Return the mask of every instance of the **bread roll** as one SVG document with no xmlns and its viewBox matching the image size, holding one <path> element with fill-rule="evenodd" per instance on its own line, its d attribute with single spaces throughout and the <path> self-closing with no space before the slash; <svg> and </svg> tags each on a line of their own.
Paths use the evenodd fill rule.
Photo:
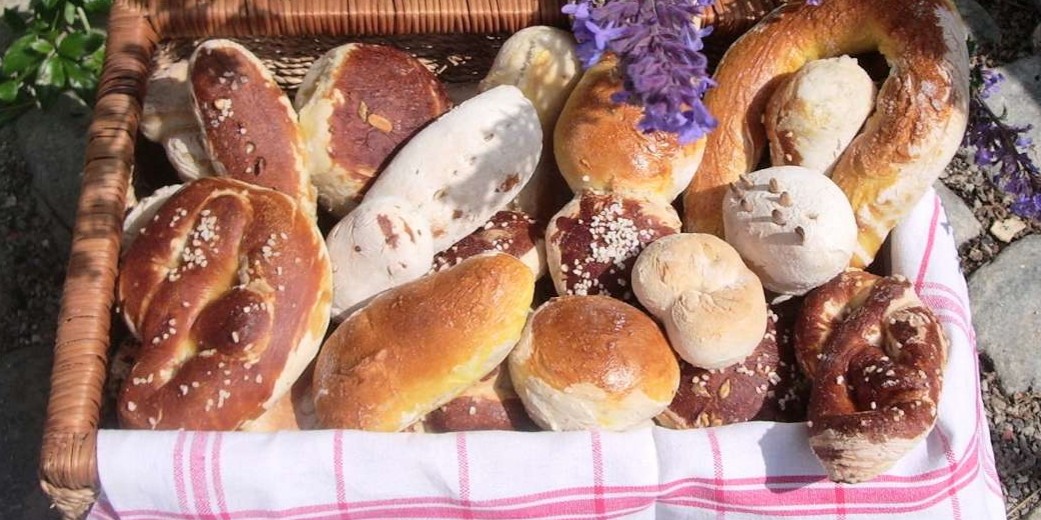
<svg viewBox="0 0 1041 520">
<path fill-rule="evenodd" d="M 477 383 L 449 402 L 426 415 L 412 430 L 418 432 L 435 433 L 496 430 L 503 431 L 537 431 L 538 427 L 528 416 L 520 399 L 513 388 L 507 367 L 500 365 Z"/>
<path fill-rule="evenodd" d="M 797 166 L 770 167 L 750 174 L 733 184 L 723 202 L 725 236 L 758 276 L 766 288 L 777 293 L 801 295 L 833 278 L 848 266 L 856 246 L 857 232 L 855 217 L 845 194 L 830 180 L 818 172 Z"/>
<path fill-rule="evenodd" d="M 500 86 L 487 91 L 461 104 L 418 132 L 394 157 L 365 196 L 365 200 L 389 197 L 401 199 L 431 224 L 434 251 L 443 251 L 484 224 L 498 211 L 505 207 L 528 181 L 540 157 L 542 137 L 538 116 L 533 106 L 515 86 Z"/>
<path fill-rule="evenodd" d="M 863 125 L 874 106 L 876 88 L 866 71 L 860 67 L 855 59 L 843 56 L 809 62 L 784 82 L 771 97 L 765 112 L 765 131 L 770 144 L 770 155 L 773 166 L 800 165 L 829 175 L 835 163 Z"/>
<path fill-rule="evenodd" d="M 889 74 L 879 91 L 874 113 L 834 166 L 831 177 L 851 202 L 858 226 L 858 245 L 851 264 L 861 269 L 871 263 L 890 230 L 904 217 L 942 172 L 957 151 L 965 133 L 970 95 L 965 27 L 953 2 L 946 0 L 828 0 L 814 6 L 806 2 L 786 2 L 731 46 L 713 73 L 717 86 L 706 93 L 705 106 L 718 119 L 718 126 L 709 136 L 704 159 L 683 199 L 685 231 L 723 235 L 722 203 L 728 184 L 758 167 L 767 142 L 762 120 L 767 103 L 781 81 L 812 60 L 879 50 L 889 65 Z"/>
<path fill-rule="evenodd" d="M 337 217 L 342 217 L 355 207 L 395 150 L 420 128 L 449 109 L 451 105 L 441 81 L 418 60 L 396 48 L 382 45 L 351 43 L 330 50 L 312 66 L 300 87 L 295 100 L 304 140 L 309 148 L 314 183 L 317 188 L 319 204 Z"/>
<path fill-rule="evenodd" d="M 549 270 L 558 294 L 590 295 L 606 294 L 625 300 L 634 301 L 629 281 L 633 263 L 646 245 L 663 236 L 678 232 L 681 224 L 675 210 L 670 206 L 656 203 L 646 199 L 584 191 L 552 218 L 546 232 L 546 253 Z"/>
<path fill-rule="evenodd" d="M 190 90 L 196 117 L 204 136 L 204 141 L 215 170 L 221 175 L 285 193 L 300 203 L 308 214 L 315 215 L 315 191 L 309 176 L 305 146 L 294 109 L 285 94 L 259 59 L 239 44 L 226 40 L 209 40 L 198 46 L 192 55 L 189 66 Z"/>
<path fill-rule="evenodd" d="M 577 54 L 575 40 L 570 32 L 557 28 L 545 26 L 532 26 L 516 32 L 503 43 L 489 71 L 478 87 L 482 91 L 501 85 L 517 86 L 534 105 L 542 125 L 543 137 L 542 157 L 530 181 L 518 195 L 515 203 L 517 208 L 533 216 L 543 224 L 570 199 L 566 185 L 557 168 L 553 147 L 553 130 L 564 105 L 581 76 L 582 66 Z"/>
<path fill-rule="evenodd" d="M 316 354 L 328 324 L 331 293 L 331 271 L 324 243 L 315 223 L 291 198 L 278 192 L 226 178 L 206 178 L 189 183 L 170 198 L 141 231 L 122 261 L 117 297 L 128 326 L 142 346 L 127 382 L 122 387 L 118 401 L 119 422 L 126 428 L 210 430 L 234 430 L 261 415 L 285 395 Z"/>
<path fill-rule="evenodd" d="M 139 200 L 127 214 L 123 222 L 122 250 L 124 255 L 145 226 L 151 221 L 156 218 L 156 214 L 166 201 L 175 193 L 183 187 L 180 183 L 175 185 L 165 186 L 158 189 L 150 195 Z"/>
<path fill-rule="evenodd" d="M 544 230 L 527 214 L 517 211 L 499 211 L 484 226 L 434 257 L 433 270 L 438 271 L 456 265 L 464 259 L 486 252 L 504 252 L 518 258 L 533 270 L 536 280 L 546 273 L 544 238 Z"/>
<path fill-rule="evenodd" d="M 369 200 L 335 225 L 326 238 L 333 269 L 333 290 L 332 313 L 335 320 L 340 321 L 373 296 L 381 292 L 421 277 L 429 271 L 434 252 L 429 222 L 414 211 L 402 200 L 391 198 Z"/>
<path fill-rule="evenodd" d="M 607 296 L 563 296 L 544 303 L 530 317 L 520 341 L 509 357 L 509 366 L 514 385 L 532 419 L 542 428 L 558 431 L 596 428 L 619 431 L 642 425 L 663 411 L 675 395 L 679 382 L 678 363 L 665 338 L 652 320 L 634 307 Z"/>
<path fill-rule="evenodd" d="M 214 175 L 214 170 L 202 140 L 202 131 L 193 111 L 188 78 L 188 60 L 181 60 L 157 68 L 149 78 L 142 110 L 140 129 L 145 137 L 164 146 L 168 159 L 182 180 L 186 181 Z"/>
<path fill-rule="evenodd" d="M 598 64 L 587 70 L 568 99 L 555 129 L 554 143 L 557 162 L 562 175 L 575 193 L 591 189 L 651 199 L 668 205 L 686 188 L 697 169 L 704 151 L 705 138 L 681 147 L 676 134 L 657 131 L 648 134 L 636 127 L 643 116 L 642 107 L 613 101 L 611 97 L 622 88 L 621 76 L 616 68 L 617 60 L 607 55 Z"/>
<path fill-rule="evenodd" d="M 754 273 L 747 268 L 734 248 L 722 240 L 708 234 L 676 234 L 659 239 L 648 246 L 635 262 L 632 277 L 632 287 L 640 301 L 649 311 L 663 322 L 672 346 L 685 361 L 700 368 L 715 369 L 735 364 L 748 357 L 762 340 L 767 322 L 767 306 L 762 286 Z"/>
<path fill-rule="evenodd" d="M 317 426 L 312 388 L 313 370 L 306 370 L 293 385 L 291 390 L 275 403 L 259 417 L 242 425 L 239 431 L 255 432 L 298 431 L 315 429 Z"/>
<path fill-rule="evenodd" d="M 473 257 L 452 268 L 423 278 L 383 293 L 339 325 L 323 346 L 316 365 L 314 380 L 316 412 L 322 428 L 342 428 L 378 431 L 399 431 L 451 400 L 480 380 L 502 362 L 518 340 L 533 297 L 534 279 L 529 268 L 512 256 L 497 253 Z"/>
</svg>

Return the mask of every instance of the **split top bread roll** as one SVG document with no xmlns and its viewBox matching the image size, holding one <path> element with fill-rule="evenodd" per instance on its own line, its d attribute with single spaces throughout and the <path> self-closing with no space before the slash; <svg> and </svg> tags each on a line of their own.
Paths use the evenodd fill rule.
<svg viewBox="0 0 1041 520">
<path fill-rule="evenodd" d="M 289 100 L 259 59 L 242 46 L 228 40 L 210 40 L 197 47 L 189 62 L 189 78 L 194 109 L 214 168 L 218 174 L 285 193 L 300 203 L 308 214 L 315 215 L 315 191 L 308 172 L 305 146 L 295 112 Z"/>
<path fill-rule="evenodd" d="M 231 179 L 209 178 L 191 182 L 167 200 L 134 240 L 121 266 L 117 297 L 128 326 L 142 346 L 130 374 L 118 397 L 120 423 L 129 428 L 210 430 L 233 430 L 258 417 L 285 395 L 316 354 L 327 327 L 331 294 L 331 271 L 324 243 L 312 219 L 287 195 Z"/>
<path fill-rule="evenodd" d="M 612 96 L 622 89 L 622 81 L 614 55 L 607 55 L 597 64 L 586 71 L 568 99 L 558 120 L 554 135 L 555 152 L 560 172 L 573 191 L 594 190 L 647 198 L 668 205 L 687 187 L 700 162 L 705 150 L 705 138 L 681 147 L 676 134 L 665 132 L 645 133 L 636 126 L 642 115 L 641 107 L 613 101 Z"/>
<path fill-rule="evenodd" d="M 454 398 L 480 380 L 502 362 L 519 338 L 534 294 L 534 278 L 530 269 L 519 260 L 507 254 L 494 253 L 470 258 L 456 266 L 383 293 L 339 325 L 323 346 L 316 365 L 314 380 L 315 402 L 319 425 L 324 428 L 342 428 L 392 432 L 401 430 Z"/>
<path fill-rule="evenodd" d="M 562 296 L 544 303 L 529 318 L 520 342 L 509 358 L 510 373 L 516 390 L 532 419 L 543 428 L 556 431 L 598 428 L 617 431 L 625 430 L 645 424 L 665 409 L 674 397 L 679 384 L 679 365 L 665 338 L 654 321 L 634 307 L 608 296 Z"/>
<path fill-rule="evenodd" d="M 335 216 L 342 217 L 355 207 L 394 151 L 420 128 L 449 109 L 451 105 L 443 85 L 419 60 L 400 50 L 388 46 L 352 43 L 335 48 L 316 61 L 306 75 L 295 99 L 304 139 L 309 148 L 314 183 L 317 187 L 319 204 Z"/>
<path fill-rule="evenodd" d="M 722 235 L 721 203 L 728 184 L 756 167 L 767 142 L 761 118 L 768 100 L 780 80 L 814 59 L 879 50 L 890 64 L 890 74 L 880 90 L 873 115 L 836 163 L 831 177 L 849 199 L 858 223 L 858 245 L 851 263 L 858 268 L 870 264 L 887 234 L 935 180 L 957 150 L 966 127 L 969 96 L 968 60 L 964 27 L 953 4 L 947 0 L 828 0 L 817 6 L 795 1 L 780 7 L 737 41 L 721 61 L 714 76 L 718 86 L 708 91 L 704 104 L 719 121 L 716 130 L 709 134 L 706 155 L 684 198 L 685 230 Z"/>
</svg>

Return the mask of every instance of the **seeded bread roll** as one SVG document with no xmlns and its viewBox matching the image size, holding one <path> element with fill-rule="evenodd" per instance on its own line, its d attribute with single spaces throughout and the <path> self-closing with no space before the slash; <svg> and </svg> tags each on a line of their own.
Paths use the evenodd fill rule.
<svg viewBox="0 0 1041 520">
<path fill-rule="evenodd" d="M 521 339 L 508 359 L 515 388 L 532 419 L 543 428 L 557 431 L 595 428 L 620 431 L 646 424 L 672 401 L 679 383 L 678 363 L 665 338 L 654 321 L 632 306 L 606 296 L 565 296 L 552 299 L 539 307 L 529 318 Z"/>
<path fill-rule="evenodd" d="M 142 345 L 117 401 L 120 423 L 128 428 L 212 430 L 235 430 L 270 409 L 290 388 L 313 359 L 328 325 L 331 293 L 331 271 L 325 245 L 313 219 L 287 195 L 231 179 L 210 178 L 193 181 L 172 196 L 140 232 L 122 261 L 117 297 L 129 329 Z"/>
<path fill-rule="evenodd" d="M 484 226 L 461 240 L 446 250 L 435 255 L 433 270 L 438 271 L 456 265 L 467 258 L 486 252 L 504 252 L 518 258 L 533 271 L 536 279 L 541 278 L 546 271 L 544 240 L 544 230 L 528 215 L 519 211 L 499 211 Z"/>
<path fill-rule="evenodd" d="M 798 166 L 782 166 L 769 168 L 748 174 L 731 186 L 722 207 L 726 240 L 738 251 L 766 288 L 777 293 L 800 295 L 830 280 L 848 266 L 856 246 L 857 226 L 849 201 L 839 187 L 821 173 Z"/>
<path fill-rule="evenodd" d="M 321 428 L 341 428 L 377 431 L 400 431 L 456 397 L 492 371 L 504 360 L 519 338 L 533 297 L 534 279 L 529 268 L 511 255 L 495 253 L 470 258 L 450 269 L 433 274 L 383 293 L 344 321 L 326 341 L 318 358 L 314 377 L 315 403 Z"/>
<path fill-rule="evenodd" d="M 300 203 L 308 214 L 315 215 L 315 192 L 307 168 L 306 148 L 290 101 L 260 60 L 244 47 L 228 40 L 209 40 L 197 47 L 190 60 L 189 71 L 190 90 L 196 117 L 204 136 L 204 141 L 215 170 L 221 175 L 278 191 L 288 195 Z"/>
<path fill-rule="evenodd" d="M 448 110 L 451 105 L 441 81 L 418 60 L 396 48 L 380 45 L 351 43 L 333 49 L 317 60 L 303 80 L 295 100 L 304 140 L 308 144 L 319 205 L 337 217 L 342 217 L 359 204 L 365 192 L 400 145 L 426 124 Z"/>
<path fill-rule="evenodd" d="M 566 103 L 555 128 L 554 141 L 557 162 L 561 173 L 573 191 L 595 190 L 646 198 L 668 205 L 687 187 L 699 165 L 705 150 L 705 138 L 687 145 L 679 145 L 677 134 L 664 132 L 645 133 L 636 126 L 644 114 L 639 106 L 612 101 L 612 96 L 623 88 L 614 55 L 609 55 L 585 72 Z"/>
<path fill-rule="evenodd" d="M 701 368 L 712 369 L 725 367 L 739 362 L 748 356 L 761 342 L 767 322 L 767 306 L 762 286 L 754 273 L 747 268 L 734 248 L 713 235 L 684 233 L 663 237 L 650 244 L 636 260 L 632 276 L 632 288 L 642 304 L 663 322 L 672 346 L 685 361 Z"/>
<path fill-rule="evenodd" d="M 674 208 L 644 199 L 588 191 L 580 194 L 552 218 L 546 231 L 546 256 L 550 274 L 559 295 L 583 295 L 606 294 L 628 301 L 634 301 L 630 283 L 630 273 L 638 255 L 648 244 L 661 237 L 679 232 L 681 224 Z"/>
</svg>

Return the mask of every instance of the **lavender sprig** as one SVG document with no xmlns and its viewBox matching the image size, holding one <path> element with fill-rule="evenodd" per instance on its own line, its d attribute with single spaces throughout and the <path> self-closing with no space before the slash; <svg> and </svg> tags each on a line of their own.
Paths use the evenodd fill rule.
<svg viewBox="0 0 1041 520">
<path fill-rule="evenodd" d="M 608 52 L 617 55 L 623 79 L 623 90 L 614 95 L 614 100 L 642 106 L 644 114 L 637 126 L 644 132 L 661 131 L 676 133 L 681 144 L 695 142 L 717 126 L 717 122 L 702 103 L 703 94 L 715 84 L 708 74 L 702 39 L 711 33 L 711 28 L 698 29 L 692 20 L 714 0 L 610 0 L 604 3 L 593 0 L 579 0 L 563 7 L 562 11 L 573 17 L 572 29 L 578 44 L 578 55 L 586 68 L 593 66 Z"/>
<path fill-rule="evenodd" d="M 975 147 L 974 161 L 979 165 L 987 167 L 997 165 L 997 171 L 992 177 L 992 181 L 998 188 L 1015 197 L 1011 207 L 1012 212 L 1026 218 L 1041 219 L 1041 173 L 1028 154 L 1033 145 L 1031 139 L 1023 134 L 1032 129 L 1032 125 L 1016 126 L 1006 123 L 1004 113 L 996 115 L 983 101 L 993 93 L 1004 78 L 1000 73 L 978 66 L 973 68 L 972 81 L 972 92 L 969 109 L 969 124 L 962 145 Z"/>
</svg>

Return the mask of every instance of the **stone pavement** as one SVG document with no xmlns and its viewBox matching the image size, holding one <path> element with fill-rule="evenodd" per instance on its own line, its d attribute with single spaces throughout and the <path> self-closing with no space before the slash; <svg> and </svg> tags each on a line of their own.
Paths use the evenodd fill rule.
<svg viewBox="0 0 1041 520">
<path fill-rule="evenodd" d="M 1041 235 L 1019 239 L 993 261 L 972 273 L 969 285 L 980 350 L 993 365 L 1005 393 L 1041 390 L 1041 261 Z M 46 501 L 38 487 L 35 472 L 48 388 L 55 316 L 38 316 L 43 332 L 16 341 L 11 330 L 0 330 L 0 492 L 0 518 L 49 518 Z M 89 110 L 66 98 L 51 111 L 29 113 L 12 127 L 0 129 L 0 175 L 23 179 L 31 196 L 13 199 L 16 205 L 32 204 L 26 211 L 51 223 L 49 233 L 36 239 L 54 244 L 48 249 L 66 255 L 80 178 Z M 1012 123 L 1041 122 L 1041 54 L 1018 60 L 999 69 L 1009 81 L 989 102 L 998 110 L 1007 106 Z M 987 232 L 1001 236 L 1010 230 L 999 227 L 984 230 L 972 211 L 959 196 L 938 182 L 937 187 L 947 210 L 959 245 Z M 994 43 L 1001 40 L 1000 28 L 985 10 L 973 0 L 957 0 L 976 38 Z M 26 303 L 9 300 L 6 295 L 18 289 L 29 295 L 24 279 L 14 279 L 8 266 L 25 258 L 0 258 L 0 315 Z M 7 202 L 13 195 L 0 192 L 0 217 L 6 215 Z M 1023 517 L 1041 520 L 1041 507 Z M 1041 124 L 1034 129 L 1035 142 L 1041 143 Z M 0 48 L 10 38 L 0 30 Z M 2 1 L 0 5 L 27 3 Z M 64 256 L 54 260 L 63 265 Z M 1041 36 L 1041 26 L 1035 35 Z"/>
</svg>

